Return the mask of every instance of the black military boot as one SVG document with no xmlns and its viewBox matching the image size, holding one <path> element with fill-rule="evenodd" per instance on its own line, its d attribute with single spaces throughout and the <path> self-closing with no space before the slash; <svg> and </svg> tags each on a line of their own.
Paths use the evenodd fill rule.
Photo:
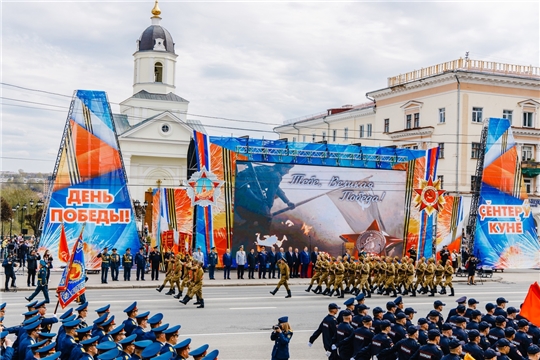
<svg viewBox="0 0 540 360">
<path fill-rule="evenodd" d="M 433 288 L 432 287 L 430 295 L 427 296 L 431 297 L 434 297 L 435 295 L 436 290 L 437 289 Z"/>
<path fill-rule="evenodd" d="M 344 294 L 345 295 L 343 290 L 338 296 L 338 298 L 344 298 Z"/>
<path fill-rule="evenodd" d="M 273 295 L 275 295 L 277 293 L 278 289 L 277 287 L 272 291 L 269 292 Z"/>
<path fill-rule="evenodd" d="M 322 288 L 320 285 L 316 287 L 315 290 L 311 290 L 316 294 L 320 294 L 322 290 Z"/>
<path fill-rule="evenodd" d="M 340 296 L 343 292 L 343 291 L 342 289 L 341 293 L 339 289 L 336 289 L 336 296 L 340 297 Z"/>
<path fill-rule="evenodd" d="M 187 305 L 187 303 L 191 300 L 191 296 L 190 298 L 187 294 L 182 301 L 181 299 L 179 302 L 185 304 L 183 305 Z"/>
<path fill-rule="evenodd" d="M 204 299 L 200 299 L 199 306 L 196 307 L 198 308 L 204 308 Z"/>
<path fill-rule="evenodd" d="M 330 288 L 327 287 L 323 292 L 323 293 L 321 294 L 326 295 L 330 292 Z"/>
<path fill-rule="evenodd" d="M 452 286 L 450 289 L 451 293 L 447 296 L 454 296 L 454 289 Z"/>
<path fill-rule="evenodd" d="M 312 287 L 312 285 L 309 285 L 307 289 L 304 291 L 309 292 L 310 292 L 310 291 Z"/>
<path fill-rule="evenodd" d="M 394 287 L 392 297 L 397 297 L 397 293 L 395 289 Z"/>
<path fill-rule="evenodd" d="M 366 290 L 367 296 L 366 294 L 366 298 L 371 298 L 371 292 L 368 288 L 368 290 Z"/>
<path fill-rule="evenodd" d="M 403 291 L 400 293 L 405 296 L 408 295 L 408 289 L 404 287 Z"/>
<path fill-rule="evenodd" d="M 162 291 L 164 287 L 162 284 L 161 286 L 160 286 L 157 288 L 155 289 L 159 292 L 163 292 Z"/>
<path fill-rule="evenodd" d="M 181 299 L 179 298 L 183 295 L 183 291 L 181 291 L 176 295 L 173 297 L 176 299 Z"/>
<path fill-rule="evenodd" d="M 346 287 L 343 291 L 346 293 L 350 293 L 350 291 L 349 287 Z"/>
<path fill-rule="evenodd" d="M 411 295 L 409 296 L 413 297 L 416 297 L 416 289 L 414 288 L 411 289 Z"/>
<path fill-rule="evenodd" d="M 176 289 L 172 288 L 164 295 L 173 295 L 175 294 L 175 290 Z"/>
<path fill-rule="evenodd" d="M 287 290 L 287 296 L 284 297 L 286 298 L 291 298 L 292 297 L 291 290 Z"/>
<path fill-rule="evenodd" d="M 331 290 L 327 295 L 331 297 L 332 297 L 335 291 L 336 290 Z"/>
<path fill-rule="evenodd" d="M 199 305 L 201 302 L 201 298 L 200 300 L 199 296 L 196 296 L 197 300 L 194 304 L 195 305 Z"/>
<path fill-rule="evenodd" d="M 443 295 L 447 293 L 446 291 L 446 287 L 443 286 L 441 289 L 441 292 L 440 290 L 439 294 Z"/>
</svg>

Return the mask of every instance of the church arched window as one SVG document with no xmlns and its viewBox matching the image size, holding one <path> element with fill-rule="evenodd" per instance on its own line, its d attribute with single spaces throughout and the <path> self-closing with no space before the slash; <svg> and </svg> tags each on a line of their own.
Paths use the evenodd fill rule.
<svg viewBox="0 0 540 360">
<path fill-rule="evenodd" d="M 162 63 L 158 62 L 156 62 L 154 67 L 155 81 L 156 82 L 163 82 L 163 67 Z"/>
</svg>

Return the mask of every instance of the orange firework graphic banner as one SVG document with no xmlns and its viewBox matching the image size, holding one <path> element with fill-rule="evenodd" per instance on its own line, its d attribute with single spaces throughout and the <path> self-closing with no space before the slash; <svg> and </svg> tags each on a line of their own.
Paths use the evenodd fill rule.
<svg viewBox="0 0 540 360">
<path fill-rule="evenodd" d="M 171 250 L 176 253 L 190 251 L 193 235 L 193 209 L 191 201 L 185 188 L 155 188 L 153 191 L 153 197 L 152 232 L 155 236 L 153 246 L 157 246 L 164 251 Z M 163 239 L 163 234 L 172 235 L 174 242 L 172 248 Z"/>
<path fill-rule="evenodd" d="M 437 232 L 436 249 L 437 255 L 445 244 L 450 252 L 456 251 L 460 254 L 462 239 L 463 215 L 462 196 L 444 196 L 445 201 L 437 215 Z"/>
</svg>

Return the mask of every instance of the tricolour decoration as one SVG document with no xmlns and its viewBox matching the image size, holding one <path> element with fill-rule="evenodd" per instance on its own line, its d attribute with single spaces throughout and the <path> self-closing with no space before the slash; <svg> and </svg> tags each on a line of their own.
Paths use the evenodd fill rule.
<svg viewBox="0 0 540 360">
<path fill-rule="evenodd" d="M 130 198 L 127 186 L 127 182 L 110 108 L 105 92 L 77 90 L 72 101 L 53 177 L 44 212 L 43 233 L 39 246 L 41 251 L 47 249 L 54 253 L 58 252 L 63 223 L 68 241 L 72 245 L 86 222 L 84 250 L 88 270 L 100 269 L 101 261 L 97 256 L 104 247 L 117 248 L 121 255 L 128 247 L 135 253 L 140 246 Z M 55 258 L 55 267 L 61 263 Z"/>
<path fill-rule="evenodd" d="M 456 251 L 459 257 L 461 256 L 462 234 L 464 216 L 463 215 L 463 211 L 462 196 L 444 196 L 444 202 L 441 209 L 437 213 L 437 232 L 436 251 L 438 256 L 440 250 L 446 245 L 450 252 Z"/>
<path fill-rule="evenodd" d="M 58 298 L 60 305 L 64 308 L 74 300 L 85 292 L 86 274 L 86 270 L 84 254 L 84 240 L 83 242 L 84 224 L 79 236 L 73 247 L 71 255 L 67 265 L 64 270 L 57 288 Z"/>
<path fill-rule="evenodd" d="M 535 226 L 523 179 L 515 141 L 509 120 L 505 119 L 489 118 L 488 135 L 486 147 L 474 245 L 474 253 L 481 261 L 482 265 L 500 269 L 509 268 L 540 268 L 540 244 L 535 230 Z"/>
</svg>

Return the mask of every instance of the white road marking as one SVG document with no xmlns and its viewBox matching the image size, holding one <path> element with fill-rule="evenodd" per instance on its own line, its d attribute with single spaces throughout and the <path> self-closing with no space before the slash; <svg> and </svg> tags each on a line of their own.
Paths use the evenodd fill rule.
<svg viewBox="0 0 540 360">
<path fill-rule="evenodd" d="M 231 310 L 243 310 L 260 309 L 275 309 L 278 307 L 241 307 L 239 308 L 228 308 Z"/>
</svg>

